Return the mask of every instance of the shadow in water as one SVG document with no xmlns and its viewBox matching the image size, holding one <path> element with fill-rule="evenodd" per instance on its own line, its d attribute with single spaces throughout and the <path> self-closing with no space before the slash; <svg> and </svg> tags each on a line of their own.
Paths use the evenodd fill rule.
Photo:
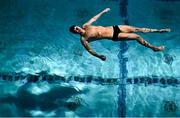
<svg viewBox="0 0 180 118">
<path fill-rule="evenodd" d="M 60 116 L 65 116 L 64 111 L 72 110 L 76 110 L 80 104 L 81 103 L 71 102 L 67 102 L 69 98 L 74 97 L 72 96 L 76 95 L 80 93 L 75 89 L 73 87 L 57 86 L 53 87 L 47 91 L 45 92 L 40 92 L 40 90 L 36 89 L 32 89 L 32 88 L 34 85 L 34 83 L 28 83 L 20 87 L 15 95 L 11 94 L 7 94 L 4 96 L 0 98 L 0 103 L 4 105 L 15 105 L 15 108 L 17 109 L 11 109 L 11 111 L 15 111 L 18 113 L 15 115 L 20 116 L 43 116 L 47 116 L 48 113 L 51 113 L 50 116 L 57 116 L 62 115 Z M 3 112 L 0 116 L 11 116 L 11 115 L 8 110 L 7 112 Z M 37 112 L 31 112 L 34 111 L 39 111 L 39 113 Z"/>
</svg>

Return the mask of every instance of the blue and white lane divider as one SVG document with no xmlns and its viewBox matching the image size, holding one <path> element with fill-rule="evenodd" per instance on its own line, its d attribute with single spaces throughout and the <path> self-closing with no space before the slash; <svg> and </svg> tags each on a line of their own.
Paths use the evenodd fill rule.
<svg viewBox="0 0 180 118">
<path fill-rule="evenodd" d="M 7 81 L 11 82 L 22 81 L 28 83 L 32 83 L 41 82 L 45 81 L 51 83 L 68 83 L 72 81 L 88 84 L 89 83 L 105 85 L 119 85 L 119 78 L 105 78 L 94 76 L 71 76 L 66 78 L 58 75 L 40 74 L 34 75 L 30 74 L 18 73 L 0 73 L 0 81 Z M 155 76 L 151 76 L 145 77 L 147 76 L 142 76 L 130 78 L 123 79 L 126 81 L 123 81 L 123 85 L 141 85 L 148 86 L 153 85 L 163 87 L 167 87 L 171 86 L 178 87 L 180 86 L 180 77 L 175 77 L 165 76 L 163 77 L 157 76 L 153 75 Z"/>
</svg>

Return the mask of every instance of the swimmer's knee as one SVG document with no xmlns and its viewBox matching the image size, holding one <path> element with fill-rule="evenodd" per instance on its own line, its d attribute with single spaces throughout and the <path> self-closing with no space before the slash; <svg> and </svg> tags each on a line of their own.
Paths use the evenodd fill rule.
<svg viewBox="0 0 180 118">
<path fill-rule="evenodd" d="M 135 34 L 130 34 L 129 33 L 128 38 L 137 40 L 141 38 L 139 35 Z"/>
<path fill-rule="evenodd" d="M 134 31 L 135 32 L 140 32 L 141 30 L 141 28 L 136 28 L 135 26 Z"/>
<path fill-rule="evenodd" d="M 137 38 L 135 39 L 141 39 L 141 36 L 139 35 L 134 36 Z"/>
</svg>

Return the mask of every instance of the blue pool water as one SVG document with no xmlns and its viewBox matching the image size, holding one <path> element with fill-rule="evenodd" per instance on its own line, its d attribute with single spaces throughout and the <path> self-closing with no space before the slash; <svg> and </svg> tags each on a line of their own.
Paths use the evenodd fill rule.
<svg viewBox="0 0 180 118">
<path fill-rule="evenodd" d="M 180 0 L 90 0 L 30 0 L 26 1 L 22 0 L 0 0 L 0 85 L 1 90 L 0 95 L 0 117 L 5 116 L 13 116 L 17 117 L 24 116 L 38 116 L 85 117 L 118 117 L 122 116 L 133 117 L 180 117 L 180 93 L 180 54 L 179 38 L 180 16 Z M 94 25 L 103 25 L 128 24 L 138 27 L 161 28 L 171 28 L 172 32 L 160 34 L 154 33 L 143 34 L 139 33 L 143 38 L 155 45 L 165 45 L 166 49 L 162 52 L 155 53 L 133 41 L 125 42 L 114 42 L 107 40 L 90 43 L 94 50 L 107 56 L 107 61 L 103 62 L 100 60 L 91 56 L 82 46 L 79 40 L 79 36 L 71 34 L 68 29 L 73 24 L 81 25 L 99 12 L 108 7 L 112 10 L 100 18 Z"/>
</svg>

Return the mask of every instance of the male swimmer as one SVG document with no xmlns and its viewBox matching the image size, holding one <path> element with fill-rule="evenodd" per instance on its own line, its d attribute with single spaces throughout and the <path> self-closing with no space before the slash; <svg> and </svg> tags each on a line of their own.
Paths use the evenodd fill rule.
<svg viewBox="0 0 180 118">
<path fill-rule="evenodd" d="M 105 26 L 107 27 L 101 26 L 96 26 L 90 25 L 94 22 L 103 14 L 111 10 L 109 9 L 111 8 L 107 8 L 92 18 L 81 27 L 74 25 L 69 28 L 70 32 L 77 34 L 79 34 L 81 37 L 81 42 L 82 44 L 88 52 L 94 56 L 99 58 L 104 61 L 106 60 L 106 57 L 97 53 L 90 47 L 89 42 L 90 42 L 103 39 L 107 39 L 115 41 L 116 41 L 135 40 L 142 45 L 151 49 L 154 51 L 160 51 L 164 50 L 165 47 L 163 46 L 155 46 L 151 44 L 146 41 L 140 36 L 134 33 L 139 32 L 147 33 L 150 32 L 160 32 L 158 33 L 166 32 L 170 32 L 170 29 L 159 29 L 161 30 L 155 29 L 141 28 L 129 26 L 127 25 L 123 25 Z"/>
</svg>

